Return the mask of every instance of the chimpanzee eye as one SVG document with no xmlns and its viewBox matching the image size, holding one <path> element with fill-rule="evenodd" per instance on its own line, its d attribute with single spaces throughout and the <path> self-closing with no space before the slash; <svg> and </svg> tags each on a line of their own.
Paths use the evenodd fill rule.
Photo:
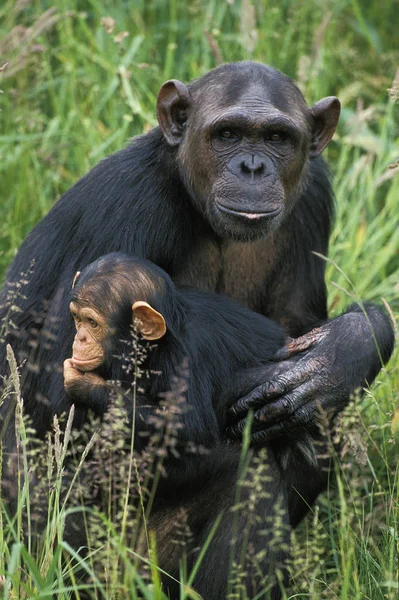
<svg viewBox="0 0 399 600">
<path fill-rule="evenodd" d="M 240 139 L 240 137 L 238 133 L 232 130 L 228 129 L 223 129 L 218 132 L 218 136 L 220 140 L 227 141 L 236 141 Z"/>
<path fill-rule="evenodd" d="M 90 326 L 94 329 L 98 327 L 98 323 L 94 320 L 92 319 L 88 319 L 88 322 Z"/>
<path fill-rule="evenodd" d="M 284 134 L 285 133 L 274 131 L 276 132 L 271 132 L 267 134 L 265 138 L 267 140 L 265 141 L 277 142 L 284 141 L 286 137 Z"/>
<path fill-rule="evenodd" d="M 77 313 L 73 312 L 71 312 L 73 318 L 76 323 L 80 323 L 81 322 L 81 318 L 79 317 Z"/>
</svg>

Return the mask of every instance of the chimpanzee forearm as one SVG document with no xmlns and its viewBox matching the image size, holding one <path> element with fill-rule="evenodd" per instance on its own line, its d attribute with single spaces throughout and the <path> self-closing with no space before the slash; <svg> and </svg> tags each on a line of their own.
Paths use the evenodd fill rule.
<svg viewBox="0 0 399 600">
<path fill-rule="evenodd" d="M 366 303 L 362 308 L 359 304 L 352 304 L 342 316 L 334 319 L 329 323 L 341 320 L 339 330 L 336 334 L 336 341 L 344 352 L 341 364 L 346 367 L 348 380 L 351 379 L 351 393 L 361 386 L 371 385 L 381 368 L 389 359 L 393 351 L 395 335 L 391 321 L 386 313 L 378 306 Z M 333 339 L 329 344 L 332 345 Z"/>
</svg>

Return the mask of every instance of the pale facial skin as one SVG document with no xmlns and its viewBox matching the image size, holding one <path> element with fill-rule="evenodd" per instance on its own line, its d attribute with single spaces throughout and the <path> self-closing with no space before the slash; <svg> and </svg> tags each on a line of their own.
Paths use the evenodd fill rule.
<svg viewBox="0 0 399 600">
<path fill-rule="evenodd" d="M 70 306 L 70 311 L 74 320 L 76 329 L 76 333 L 72 349 L 72 358 L 68 359 L 64 362 L 64 386 L 67 392 L 72 396 L 78 391 L 80 395 L 85 395 L 85 390 L 88 393 L 93 386 L 105 386 L 105 380 L 97 374 L 91 372 L 100 366 L 105 361 L 105 356 L 103 345 L 106 336 L 110 334 L 107 330 L 104 318 L 97 311 L 90 307 L 81 307 L 77 304 L 71 301 Z"/>
<path fill-rule="evenodd" d="M 92 371 L 99 368 L 106 361 L 105 346 L 107 340 L 111 340 L 113 334 L 103 315 L 90 306 L 81 306 L 75 302 L 70 302 L 70 311 L 75 323 L 76 332 L 72 348 L 72 358 L 64 360 L 64 388 L 70 396 L 83 400 L 87 397 L 95 386 L 105 386 L 106 382 L 102 377 Z M 139 301 L 132 305 L 132 318 L 143 338 L 149 340 L 156 340 L 162 338 L 166 331 L 166 326 L 162 315 L 145 302 Z"/>
<path fill-rule="evenodd" d="M 97 368 L 103 363 L 105 358 L 103 346 L 103 342 L 110 333 L 107 329 L 107 326 L 104 319 L 100 313 L 91 307 L 81 307 L 77 304 L 71 301 L 70 306 L 70 311 L 75 323 L 76 329 L 76 333 L 73 345 L 73 355 L 72 359 L 77 368 L 82 371 L 91 371 Z"/>
</svg>

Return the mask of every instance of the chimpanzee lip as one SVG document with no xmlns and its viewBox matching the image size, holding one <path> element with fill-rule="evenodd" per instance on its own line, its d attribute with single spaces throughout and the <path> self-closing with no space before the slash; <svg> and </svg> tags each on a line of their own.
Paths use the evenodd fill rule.
<svg viewBox="0 0 399 600">
<path fill-rule="evenodd" d="M 270 211 L 261 212 L 255 211 L 239 211 L 235 209 L 228 207 L 224 205 L 219 202 L 215 202 L 221 211 L 235 216 L 242 217 L 252 220 L 265 218 L 269 218 L 277 216 L 281 211 L 281 207 Z"/>
<path fill-rule="evenodd" d="M 98 365 L 102 362 L 102 357 L 100 356 L 88 359 L 81 359 L 75 356 L 73 356 L 72 360 L 78 367 L 80 366 L 84 366 L 89 367 L 93 365 L 97 366 Z"/>
</svg>

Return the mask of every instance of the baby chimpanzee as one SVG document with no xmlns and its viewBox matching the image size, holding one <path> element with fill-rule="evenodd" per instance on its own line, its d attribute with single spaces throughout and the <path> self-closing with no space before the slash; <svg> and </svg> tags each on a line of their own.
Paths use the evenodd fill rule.
<svg viewBox="0 0 399 600">
<path fill-rule="evenodd" d="M 219 600 L 224 597 L 232 559 L 231 548 L 234 543 L 233 559 L 240 562 L 250 548 L 252 564 L 246 579 L 247 592 L 251 598 L 275 580 L 276 565 L 283 563 L 286 547 L 272 545 L 272 521 L 277 505 L 282 512 L 286 539 L 289 533 L 287 507 L 287 486 L 282 465 L 284 450 L 280 439 L 278 448 L 268 448 L 268 482 L 258 498 L 256 522 L 250 524 L 247 510 L 235 512 L 230 510 L 236 501 L 237 477 L 243 477 L 240 502 L 245 506 L 251 493 L 251 475 L 239 474 L 240 447 L 227 442 L 225 435 L 229 406 L 256 386 L 268 380 L 268 370 L 276 353 L 282 354 L 287 338 L 282 328 L 272 321 L 222 296 L 190 289 L 177 289 L 168 275 L 163 270 L 147 260 L 114 252 L 99 259 L 75 276 L 70 307 L 76 326 L 72 357 L 64 362 L 64 382 L 67 393 L 79 407 L 87 407 L 102 415 L 107 408 L 116 381 L 120 382 L 120 389 L 128 398 L 132 388 L 134 369 L 126 369 L 126 356 L 131 355 L 132 325 L 138 333 L 137 345 L 151 341 L 142 368 L 148 375 L 140 380 L 133 411 L 136 450 L 141 451 L 150 431 L 149 416 L 159 410 L 161 395 L 172 388 L 184 362 L 188 363 L 186 409 L 180 412 L 181 425 L 178 429 L 178 457 L 169 456 L 166 465 L 167 474 L 158 487 L 149 524 L 156 531 L 159 567 L 178 579 L 180 553 L 171 543 L 171 522 L 179 510 L 185 510 L 192 537 L 188 566 L 193 568 L 198 550 L 205 543 L 216 520 L 221 515 L 221 520 L 195 578 L 194 587 L 207 600 Z M 185 448 L 189 442 L 207 449 L 200 455 L 186 453 Z M 167 585 L 172 598 L 178 593 L 168 578 Z M 255 413 L 259 425 L 268 406 Z M 253 451 L 249 461 L 259 461 L 259 451 Z M 271 598 L 281 597 L 275 585 Z M 235 518 L 237 527 L 233 535 Z"/>
</svg>

